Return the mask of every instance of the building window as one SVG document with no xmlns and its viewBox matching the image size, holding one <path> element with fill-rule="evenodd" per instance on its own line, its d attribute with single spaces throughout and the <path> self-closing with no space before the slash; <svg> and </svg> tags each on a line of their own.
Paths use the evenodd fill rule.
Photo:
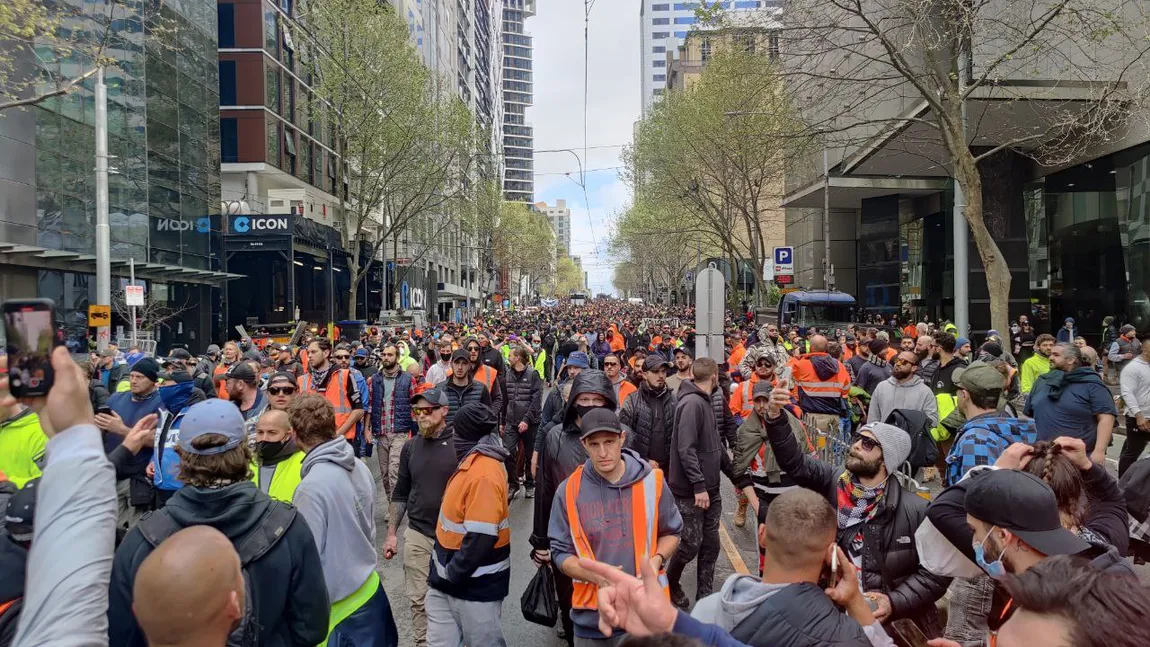
<svg viewBox="0 0 1150 647">
<path fill-rule="evenodd" d="M 659 46 L 655 46 L 651 49 L 653 54 L 666 54 L 666 46 Z"/>
<path fill-rule="evenodd" d="M 269 117 L 267 120 L 267 131 L 266 135 L 267 143 L 267 162 L 276 166 L 280 166 L 280 152 L 281 148 L 280 143 L 279 122 L 277 119 Z"/>
<path fill-rule="evenodd" d="M 695 24 L 696 20 L 694 16 L 688 17 L 676 17 L 674 20 L 674 24 L 679 25 L 690 25 Z"/>
<path fill-rule="evenodd" d="M 237 105 L 236 69 L 236 65 L 235 61 L 219 61 L 219 93 L 220 105 L 229 106 Z"/>
<path fill-rule="evenodd" d="M 264 6 L 264 49 L 274 58 L 278 58 L 278 27 L 277 12 L 272 6 Z"/>
<path fill-rule="evenodd" d="M 294 142 L 294 131 L 289 127 L 284 127 L 284 144 L 285 156 L 288 167 L 287 171 L 294 176 L 296 165 L 296 150 Z"/>
<path fill-rule="evenodd" d="M 281 112 L 281 102 L 279 73 L 277 68 L 269 66 L 266 70 L 266 105 L 269 109 L 278 114 Z"/>
<path fill-rule="evenodd" d="M 664 26 L 670 24 L 670 18 L 653 18 L 652 24 L 656 26 Z"/>
<path fill-rule="evenodd" d="M 665 82 L 666 80 L 666 75 L 664 74 L 656 74 L 652 76 L 653 82 Z"/>
<path fill-rule="evenodd" d="M 705 63 L 711 58 L 712 52 L 712 44 L 710 39 L 704 39 L 701 45 L 700 51 L 701 53 L 701 61 Z"/>
<path fill-rule="evenodd" d="M 693 11 L 699 6 L 698 3 L 690 2 L 692 3 L 675 3 L 673 8 L 677 11 Z"/>
<path fill-rule="evenodd" d="M 659 4 L 653 4 L 651 8 L 652 11 L 669 11 L 670 7 L 670 3 L 661 3 Z"/>
<path fill-rule="evenodd" d="M 669 34 L 668 32 L 653 32 L 652 37 L 655 40 L 665 39 L 668 38 Z"/>
<path fill-rule="evenodd" d="M 221 161 L 225 163 L 235 163 L 239 161 L 238 150 L 238 131 L 237 120 L 234 118 L 221 118 L 220 123 L 221 151 Z"/>
<path fill-rule="evenodd" d="M 750 9 L 759 8 L 762 4 L 757 0 L 735 0 L 734 5 L 734 9 Z"/>
<path fill-rule="evenodd" d="M 675 32 L 674 33 L 675 37 L 679 39 L 685 39 L 687 36 L 688 31 L 677 31 Z"/>
<path fill-rule="evenodd" d="M 218 4 L 218 42 L 220 48 L 230 48 L 235 46 L 234 4 Z"/>
<path fill-rule="evenodd" d="M 665 68 L 666 66 L 666 60 L 654 60 L 653 63 L 653 67 L 658 68 Z"/>
</svg>

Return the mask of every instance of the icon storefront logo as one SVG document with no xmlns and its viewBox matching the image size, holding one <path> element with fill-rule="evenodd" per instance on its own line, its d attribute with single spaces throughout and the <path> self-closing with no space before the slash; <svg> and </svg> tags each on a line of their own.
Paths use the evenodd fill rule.
<svg viewBox="0 0 1150 647">
<path fill-rule="evenodd" d="M 210 229 L 210 219 L 205 217 L 196 219 L 194 222 L 165 219 L 160 219 L 156 221 L 156 232 L 177 232 L 190 231 L 194 229 L 197 233 L 209 233 Z"/>
<path fill-rule="evenodd" d="M 231 231 L 236 234 L 245 234 L 253 232 L 267 232 L 272 233 L 285 232 L 289 232 L 289 218 L 285 216 L 255 217 L 249 216 L 237 216 L 232 220 Z"/>
</svg>

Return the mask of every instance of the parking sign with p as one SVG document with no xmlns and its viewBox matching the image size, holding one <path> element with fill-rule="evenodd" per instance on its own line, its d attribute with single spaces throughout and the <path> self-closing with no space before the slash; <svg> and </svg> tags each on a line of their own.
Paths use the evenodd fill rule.
<svg viewBox="0 0 1150 647">
<path fill-rule="evenodd" d="M 787 246 L 773 248 L 774 266 L 775 275 L 794 275 L 794 254 L 793 247 Z"/>
</svg>

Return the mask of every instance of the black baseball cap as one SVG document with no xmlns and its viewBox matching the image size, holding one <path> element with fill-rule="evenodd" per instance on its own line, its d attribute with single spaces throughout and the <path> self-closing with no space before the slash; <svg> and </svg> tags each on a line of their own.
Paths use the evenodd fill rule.
<svg viewBox="0 0 1150 647">
<path fill-rule="evenodd" d="M 412 396 L 410 400 L 413 405 L 420 399 L 426 400 L 430 404 L 440 406 L 450 406 L 449 400 L 445 392 L 440 387 L 434 387 Z"/>
<path fill-rule="evenodd" d="M 770 398 L 771 395 L 774 388 L 771 383 L 765 380 L 758 380 L 755 384 L 752 390 L 752 399 L 757 399 L 761 397 Z"/>
<path fill-rule="evenodd" d="M 660 353 L 655 352 L 646 357 L 642 366 L 643 371 L 650 371 L 655 370 L 661 367 L 670 367 L 671 363 Z"/>
<path fill-rule="evenodd" d="M 168 360 L 191 361 L 193 358 L 190 352 L 186 349 L 177 347 L 170 350 L 168 354 Z"/>
<path fill-rule="evenodd" d="M 965 499 L 965 508 L 968 514 L 986 523 L 1009 531 L 1045 555 L 1075 555 L 1091 547 L 1086 541 L 1062 526 L 1057 500 L 1053 491 L 1044 481 L 1029 473 L 1014 470 L 998 469 L 976 475 L 968 487 Z"/>
<path fill-rule="evenodd" d="M 462 349 L 458 349 L 453 352 L 451 357 L 451 361 L 454 362 L 458 360 L 465 360 L 470 363 L 471 359 L 469 351 Z"/>
<path fill-rule="evenodd" d="M 254 384 L 257 380 L 257 376 L 254 370 L 247 361 L 242 361 L 237 363 L 229 369 L 225 375 L 226 379 L 235 379 L 245 383 Z"/>
<path fill-rule="evenodd" d="M 608 408 L 599 407 L 589 411 L 586 415 L 582 417 L 580 425 L 581 429 L 580 440 L 584 439 L 600 431 L 607 431 L 619 434 L 623 432 L 620 422 L 614 411 Z"/>
<path fill-rule="evenodd" d="M 674 349 L 672 355 L 681 353 L 685 355 L 690 356 L 690 352 L 684 347 L 678 347 Z"/>
</svg>

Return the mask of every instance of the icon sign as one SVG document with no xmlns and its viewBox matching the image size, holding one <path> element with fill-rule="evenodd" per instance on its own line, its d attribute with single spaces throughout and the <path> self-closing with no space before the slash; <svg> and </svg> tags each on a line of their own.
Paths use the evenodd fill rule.
<svg viewBox="0 0 1150 647">
<path fill-rule="evenodd" d="M 88 320 L 89 327 L 105 327 L 110 326 L 111 320 L 111 307 L 107 305 L 89 305 Z"/>
<path fill-rule="evenodd" d="M 773 248 L 774 265 L 774 272 L 776 276 L 781 275 L 793 275 L 795 270 L 794 265 L 794 252 L 793 247 L 788 246 L 784 247 L 777 247 Z"/>
<path fill-rule="evenodd" d="M 238 217 L 233 222 L 233 230 L 238 233 L 247 233 L 250 228 L 250 220 L 246 217 Z"/>
</svg>

